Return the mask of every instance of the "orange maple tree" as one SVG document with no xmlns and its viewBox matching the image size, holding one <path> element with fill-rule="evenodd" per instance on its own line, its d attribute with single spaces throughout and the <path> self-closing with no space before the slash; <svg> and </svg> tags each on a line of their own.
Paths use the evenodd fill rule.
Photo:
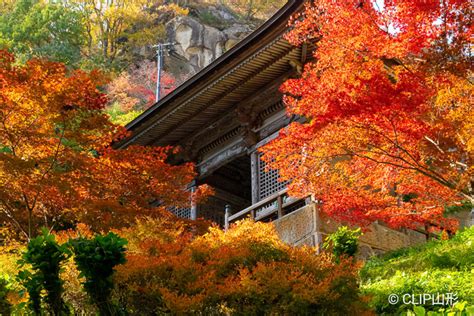
<svg viewBox="0 0 474 316">
<path fill-rule="evenodd" d="M 117 103 L 122 111 L 127 112 L 133 110 L 143 111 L 151 106 L 155 102 L 157 77 L 156 64 L 150 61 L 143 61 L 128 71 L 124 71 L 120 75 L 107 85 L 108 94 L 112 103 Z M 177 80 L 169 73 L 163 71 L 161 79 L 161 97 L 165 96 L 176 88 L 177 84 Z"/>
<path fill-rule="evenodd" d="M 56 229 L 79 220 L 100 228 L 111 224 L 124 225 L 123 215 L 157 211 L 151 207 L 153 201 L 160 201 L 161 205 L 189 205 L 190 196 L 185 190 L 186 186 L 194 177 L 193 165 L 171 166 L 165 161 L 172 148 L 165 148 L 132 146 L 124 150 L 114 150 L 110 145 L 115 138 L 125 133 L 122 128 L 111 124 L 103 109 L 107 102 L 106 96 L 98 90 L 97 86 L 102 84 L 100 73 L 76 71 L 69 73 L 63 64 L 31 59 L 25 66 L 15 65 L 13 56 L 5 51 L 0 51 L 0 222 L 10 224 L 28 238 L 34 236 L 40 225 Z"/>
<path fill-rule="evenodd" d="M 118 233 L 128 239 L 127 264 L 117 267 L 115 296 L 131 315 L 177 314 L 281 315 L 294 314 L 313 315 L 321 313 L 331 315 L 353 312 L 363 316 L 367 310 L 358 290 L 357 279 L 358 264 L 349 258 L 343 258 L 338 265 L 329 253 L 317 254 L 316 248 L 304 247 L 292 247 L 281 241 L 272 225 L 247 219 L 236 223 L 226 232 L 217 227 L 211 227 L 207 233 L 201 236 L 193 236 L 194 227 L 176 222 L 144 219 Z"/>
<path fill-rule="evenodd" d="M 279 169 L 283 180 L 291 180 L 290 189 L 293 194 L 302 196 L 313 194 L 322 201 L 322 210 L 334 218 L 358 224 L 381 220 L 395 227 L 411 227 L 427 223 L 453 227 L 457 224 L 445 217 L 445 207 L 463 202 L 473 205 L 474 199 L 474 124 L 472 62 L 472 12 L 468 1 L 458 0 L 428 1 L 401 0 L 369 1 L 365 0 L 331 1 L 319 0 L 307 4 L 303 12 L 291 21 L 293 27 L 286 37 L 293 45 L 308 43 L 317 47 L 313 54 L 314 59 L 307 63 L 300 78 L 287 80 L 282 87 L 288 114 L 303 118 L 303 122 L 292 123 L 278 138 L 263 149 L 265 160 L 274 168 Z"/>
</svg>

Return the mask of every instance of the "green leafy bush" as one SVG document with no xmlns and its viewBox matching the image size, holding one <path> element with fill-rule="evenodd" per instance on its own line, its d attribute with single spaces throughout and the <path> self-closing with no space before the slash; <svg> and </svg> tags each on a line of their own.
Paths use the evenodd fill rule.
<svg viewBox="0 0 474 316">
<path fill-rule="evenodd" d="M 20 262 L 20 266 L 31 265 L 31 270 L 24 269 L 18 273 L 18 278 L 21 284 L 27 289 L 29 296 L 30 308 L 36 314 L 41 314 L 42 308 L 48 309 L 53 315 L 58 315 L 64 312 L 68 313 L 68 309 L 62 298 L 63 286 L 63 282 L 60 278 L 60 272 L 63 262 L 69 257 L 70 253 L 65 245 L 59 245 L 56 241 L 54 236 L 44 229 L 42 235 L 30 240 Z M 45 296 L 42 292 L 46 292 Z"/>
<path fill-rule="evenodd" d="M 407 313 L 407 316 L 465 316 L 470 316 L 474 315 L 474 305 L 467 306 L 467 302 L 460 302 L 449 308 L 443 308 L 436 311 L 428 311 L 422 306 L 414 306 L 413 310 L 409 310 Z"/>
<path fill-rule="evenodd" d="M 358 249 L 358 240 L 362 233 L 360 228 L 352 230 L 345 226 L 341 226 L 333 233 L 328 236 L 323 246 L 326 249 L 332 249 L 333 254 L 338 258 L 344 255 L 346 256 L 353 257 L 356 253 Z"/>
<path fill-rule="evenodd" d="M 114 286 L 112 277 L 114 272 L 114 267 L 125 262 L 125 253 L 127 241 L 113 233 L 110 233 L 104 236 L 97 235 L 93 238 L 89 239 L 82 237 L 70 240 L 69 243 L 73 250 L 74 254 L 74 259 L 81 276 L 85 277 L 84 287 L 91 300 L 97 307 L 101 315 L 117 315 L 117 309 L 111 301 L 111 292 Z"/>
<path fill-rule="evenodd" d="M 140 115 L 141 111 L 135 110 L 130 110 L 129 112 L 125 112 L 120 109 L 120 104 L 116 103 L 114 103 L 107 109 L 107 113 L 110 117 L 111 122 L 123 126 L 130 122 L 134 119 L 139 115 Z"/>
<path fill-rule="evenodd" d="M 380 314 L 394 314 L 405 313 L 414 306 L 405 305 L 401 302 L 393 305 L 389 304 L 388 299 L 389 294 L 396 294 L 400 297 L 404 294 L 441 294 L 452 293 L 457 295 L 457 300 L 466 302 L 470 305 L 474 304 L 474 226 L 456 234 L 451 240 L 434 240 L 420 246 L 397 250 L 379 258 L 375 257 L 368 261 L 360 271 L 362 293 L 372 296 L 371 306 Z M 429 311 L 434 311 L 440 307 L 427 304 L 423 308 Z"/>
</svg>

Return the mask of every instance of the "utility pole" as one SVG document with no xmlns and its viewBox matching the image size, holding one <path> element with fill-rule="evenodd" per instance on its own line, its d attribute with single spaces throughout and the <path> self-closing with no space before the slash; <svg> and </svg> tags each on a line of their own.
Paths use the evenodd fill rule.
<svg viewBox="0 0 474 316">
<path fill-rule="evenodd" d="M 163 66 L 163 55 L 164 51 L 168 52 L 175 43 L 162 43 L 155 45 L 152 47 L 156 48 L 157 56 L 157 73 L 156 92 L 156 96 L 155 100 L 157 103 L 160 99 L 161 89 L 161 74 Z"/>
</svg>

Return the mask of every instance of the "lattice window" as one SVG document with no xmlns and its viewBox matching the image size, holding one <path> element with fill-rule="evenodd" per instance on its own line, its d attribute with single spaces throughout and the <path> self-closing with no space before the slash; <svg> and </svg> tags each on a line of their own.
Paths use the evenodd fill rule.
<svg viewBox="0 0 474 316">
<path fill-rule="evenodd" d="M 222 206 L 219 210 L 213 209 L 206 209 L 207 205 L 205 205 L 199 210 L 198 214 L 198 218 L 204 218 L 213 222 L 216 223 L 222 227 L 224 226 L 224 212 Z"/>
<path fill-rule="evenodd" d="M 279 180 L 280 178 L 279 171 L 275 169 L 266 170 L 266 163 L 260 159 L 261 155 L 259 152 L 258 157 L 258 195 L 259 201 L 286 188 L 288 182 L 280 182 Z"/>
<path fill-rule="evenodd" d="M 187 208 L 183 207 L 179 208 L 177 207 L 173 207 L 168 210 L 173 213 L 177 216 L 182 218 L 191 219 L 191 208 Z"/>
</svg>

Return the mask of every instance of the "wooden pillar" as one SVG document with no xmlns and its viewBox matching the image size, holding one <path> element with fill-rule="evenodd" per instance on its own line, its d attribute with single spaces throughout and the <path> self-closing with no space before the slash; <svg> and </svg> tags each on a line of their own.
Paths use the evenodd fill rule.
<svg viewBox="0 0 474 316">
<path fill-rule="evenodd" d="M 190 189 L 191 193 L 191 199 L 190 216 L 191 220 L 196 220 L 197 218 L 197 204 L 195 201 L 195 194 L 197 186 L 196 181 L 193 181 L 192 185 Z"/>
<path fill-rule="evenodd" d="M 259 162 L 258 159 L 259 159 L 257 151 L 253 151 L 251 154 L 251 178 L 252 198 L 252 204 L 258 203 L 259 199 L 259 191 L 258 174 L 259 170 L 258 169 Z"/>
<path fill-rule="evenodd" d="M 279 195 L 277 199 L 277 213 L 278 219 L 282 217 L 283 217 L 283 200 L 282 195 Z"/>
<path fill-rule="evenodd" d="M 319 213 L 320 203 L 313 198 L 312 197 L 310 198 L 311 204 L 306 204 L 311 206 L 313 209 L 313 229 L 314 233 L 313 234 L 313 241 L 314 245 L 313 246 L 317 248 L 317 253 L 320 253 L 324 242 L 324 238 L 321 232 L 322 228 L 321 225 L 323 224 L 319 215 Z"/>
<path fill-rule="evenodd" d="M 224 228 L 226 232 L 229 228 L 230 223 L 229 222 L 229 218 L 231 215 L 231 207 L 230 205 L 226 205 L 225 208 L 225 219 Z"/>
</svg>

